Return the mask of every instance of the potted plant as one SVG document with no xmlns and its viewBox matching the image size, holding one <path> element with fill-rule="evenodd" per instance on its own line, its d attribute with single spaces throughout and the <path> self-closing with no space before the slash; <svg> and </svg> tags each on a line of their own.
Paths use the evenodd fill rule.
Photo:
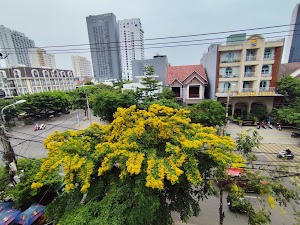
<svg viewBox="0 0 300 225">
<path fill-rule="evenodd" d="M 242 127 L 242 123 L 243 121 L 241 117 L 239 117 L 238 116 L 237 121 L 240 127 L 241 125 Z"/>
<path fill-rule="evenodd" d="M 254 125 L 256 125 L 258 121 L 258 118 L 254 116 L 253 119 Z"/>
</svg>

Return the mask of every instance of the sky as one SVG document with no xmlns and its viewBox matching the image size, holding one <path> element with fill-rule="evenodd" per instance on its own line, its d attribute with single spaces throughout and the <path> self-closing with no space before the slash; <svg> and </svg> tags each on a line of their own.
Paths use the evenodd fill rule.
<svg viewBox="0 0 300 225">
<path fill-rule="evenodd" d="M 96 15 L 113 12 L 118 20 L 136 18 L 141 19 L 145 39 L 185 35 L 207 33 L 245 29 L 290 24 L 293 9 L 298 2 L 297 0 L 254 0 L 250 1 L 240 0 L 125 0 L 21 0 L 0 0 L 1 9 L 0 16 L 0 24 L 23 33 L 34 41 L 37 47 L 52 46 L 57 45 L 61 46 L 73 44 L 89 44 L 86 22 L 86 17 L 90 15 Z M 202 56 L 210 44 L 221 40 L 201 41 L 208 44 L 184 47 L 145 49 L 145 58 L 152 58 L 156 53 L 167 55 L 169 63 L 173 65 L 180 65 L 199 64 Z M 56 64 L 59 69 L 72 69 L 71 54 L 55 54 Z M 226 37 L 232 33 L 187 38 L 155 40 L 151 41 L 145 41 L 145 44 L 164 42 Z M 248 34 L 281 31 L 287 31 L 289 27 L 275 28 L 248 32 Z M 85 56 L 91 59 L 90 53 L 72 54 Z M 281 35 L 287 35 L 287 33 L 264 35 L 271 37 Z M 49 50 L 66 49 L 71 47 L 57 48 L 45 48 Z M 88 48 L 87 45 L 80 48 Z"/>
</svg>

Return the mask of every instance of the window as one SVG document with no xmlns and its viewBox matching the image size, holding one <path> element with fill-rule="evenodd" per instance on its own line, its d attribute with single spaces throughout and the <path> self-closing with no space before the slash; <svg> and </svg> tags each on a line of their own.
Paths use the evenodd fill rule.
<svg viewBox="0 0 300 225">
<path fill-rule="evenodd" d="M 231 77 L 232 75 L 232 68 L 231 67 L 227 67 L 225 71 L 225 77 Z"/>
<path fill-rule="evenodd" d="M 46 70 L 44 70 L 43 73 L 44 77 L 49 77 L 49 72 Z"/>
<path fill-rule="evenodd" d="M 13 71 L 15 78 L 20 78 L 21 72 L 20 70 L 16 69 Z"/>
<path fill-rule="evenodd" d="M 230 90 L 231 84 L 229 82 L 225 82 L 224 85 L 224 92 L 228 92 Z"/>
<path fill-rule="evenodd" d="M 39 74 L 37 70 L 32 70 L 32 72 L 31 72 L 34 78 L 35 77 L 39 77 Z"/>
<path fill-rule="evenodd" d="M 175 93 L 175 97 L 180 97 L 180 87 L 172 87 L 172 91 Z"/>
<path fill-rule="evenodd" d="M 189 89 L 189 98 L 199 98 L 199 86 L 190 86 Z"/>
<path fill-rule="evenodd" d="M 232 52 L 228 52 L 226 55 L 226 61 L 231 62 L 232 62 L 234 57 L 234 53 Z"/>
<path fill-rule="evenodd" d="M 264 65 L 263 67 L 262 65 L 262 69 L 261 74 L 269 74 L 269 66 L 268 65 Z"/>
<path fill-rule="evenodd" d="M 0 71 L 0 77 L 2 78 L 6 78 L 6 72 L 4 71 Z"/>
<path fill-rule="evenodd" d="M 271 49 L 265 49 L 264 56 L 264 58 L 271 58 Z"/>
<path fill-rule="evenodd" d="M 267 89 L 268 84 L 267 81 L 261 81 L 260 84 L 260 91 L 267 91 L 268 87 Z"/>
</svg>

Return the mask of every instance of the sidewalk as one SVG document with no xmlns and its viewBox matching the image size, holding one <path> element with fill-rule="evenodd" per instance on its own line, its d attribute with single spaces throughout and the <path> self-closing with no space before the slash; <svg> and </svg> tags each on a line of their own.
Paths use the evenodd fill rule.
<svg viewBox="0 0 300 225">
<path fill-rule="evenodd" d="M 88 128 L 91 124 L 92 123 L 94 122 L 98 123 L 102 125 L 105 125 L 110 124 L 106 121 L 103 121 L 99 119 L 101 118 L 92 115 L 91 119 L 91 123 L 89 119 L 90 118 L 86 118 L 86 117 L 80 120 L 79 124 L 76 125 L 76 128 L 79 129 L 84 129 Z"/>
<path fill-rule="evenodd" d="M 292 144 L 299 145 L 300 139 L 300 138 L 291 138 L 291 133 L 296 130 L 294 129 L 284 129 L 284 128 L 280 131 L 276 129 L 276 126 L 272 129 L 269 128 L 265 129 L 261 127 L 260 129 L 257 129 L 256 126 L 240 126 L 234 123 L 229 123 L 227 126 L 227 130 L 226 132 L 230 133 L 232 138 L 236 137 L 238 133 L 240 133 L 249 129 L 256 130 L 263 138 L 262 143 L 266 143 L 287 144 Z"/>
</svg>

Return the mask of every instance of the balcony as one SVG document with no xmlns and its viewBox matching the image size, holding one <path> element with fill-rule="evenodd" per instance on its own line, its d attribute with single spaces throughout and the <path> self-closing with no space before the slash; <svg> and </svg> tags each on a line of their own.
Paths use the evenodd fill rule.
<svg viewBox="0 0 300 225">
<path fill-rule="evenodd" d="M 228 89 L 224 88 L 218 88 L 218 93 L 230 93 L 237 92 L 237 88 Z"/>
<path fill-rule="evenodd" d="M 271 55 L 268 54 L 264 55 L 263 61 L 264 59 L 264 61 L 269 60 L 274 60 L 274 55 Z"/>
<path fill-rule="evenodd" d="M 240 76 L 237 74 L 220 74 L 219 77 L 222 78 L 236 78 Z"/>
<path fill-rule="evenodd" d="M 255 77 L 255 72 L 245 72 L 244 75 L 244 77 Z"/>
<path fill-rule="evenodd" d="M 262 71 L 261 74 L 261 76 L 266 77 L 272 76 L 271 75 L 271 73 L 267 71 Z"/>
<path fill-rule="evenodd" d="M 246 56 L 246 61 L 256 61 L 256 57 L 254 56 Z"/>
<path fill-rule="evenodd" d="M 275 87 L 260 87 L 259 92 L 274 92 L 275 94 Z"/>
</svg>

